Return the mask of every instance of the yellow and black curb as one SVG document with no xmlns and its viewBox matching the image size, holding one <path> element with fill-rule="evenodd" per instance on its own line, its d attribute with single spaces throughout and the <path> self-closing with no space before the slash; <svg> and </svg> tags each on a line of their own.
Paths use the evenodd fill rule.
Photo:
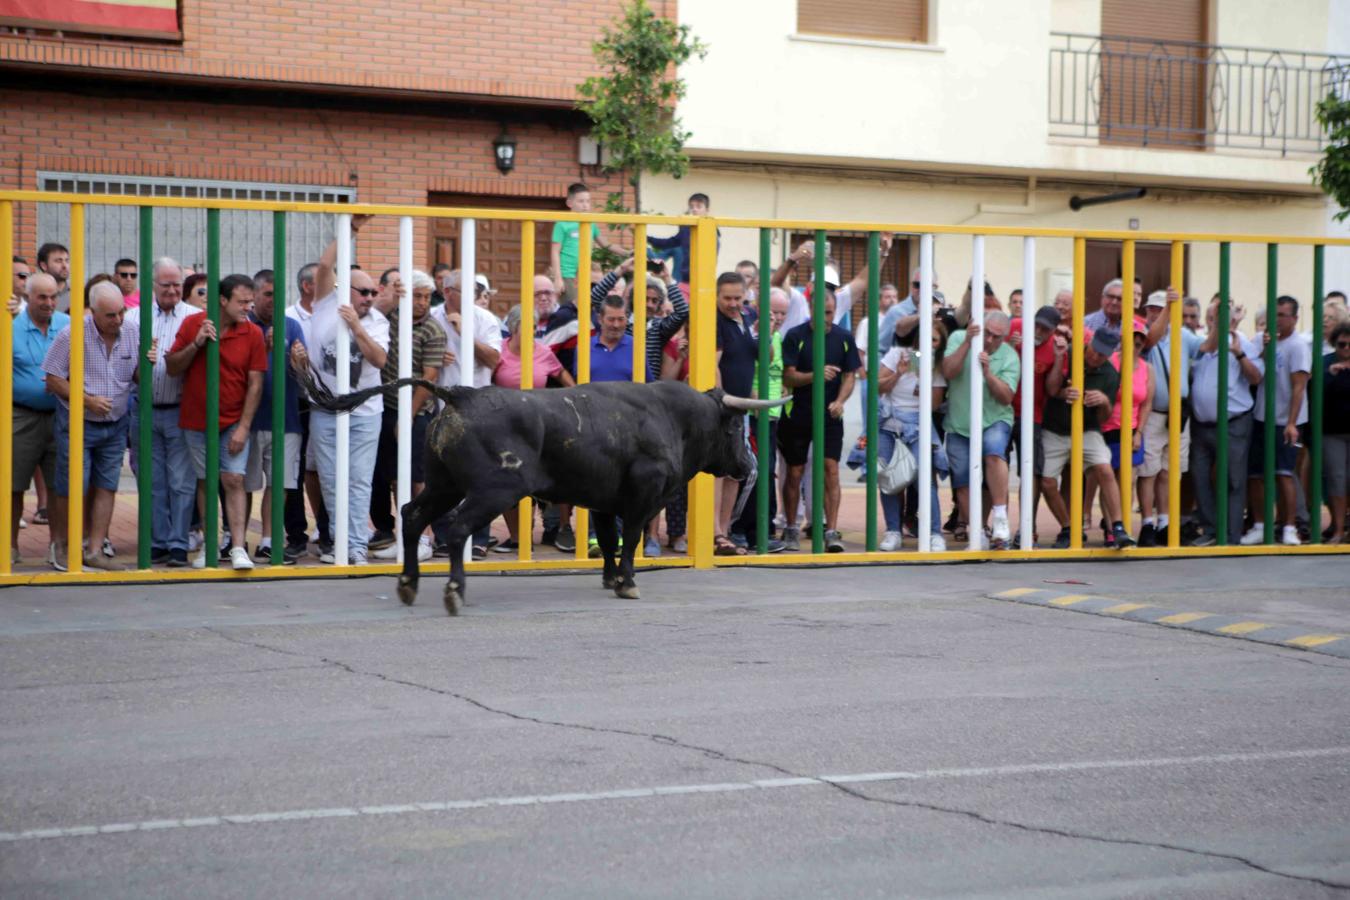
<svg viewBox="0 0 1350 900">
<path fill-rule="evenodd" d="M 1198 611 L 1173 610 L 1152 604 L 1124 601 L 1118 598 L 1084 593 L 1072 593 L 1028 587 L 1021 587 L 990 594 L 988 598 L 1165 626 L 1222 637 L 1235 638 L 1326 654 L 1350 659 L 1350 634 L 1314 631 L 1305 626 L 1276 625 L 1244 618 Z"/>
</svg>

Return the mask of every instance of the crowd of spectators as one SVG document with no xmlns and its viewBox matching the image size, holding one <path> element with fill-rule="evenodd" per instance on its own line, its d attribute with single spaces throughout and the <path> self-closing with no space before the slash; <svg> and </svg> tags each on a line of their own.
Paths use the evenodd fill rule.
<svg viewBox="0 0 1350 900">
<path fill-rule="evenodd" d="M 743 555 L 758 545 L 755 484 L 765 478 L 771 491 L 768 551 L 798 550 L 811 525 L 808 468 L 814 453 L 824 454 L 823 532 L 827 552 L 846 549 L 839 523 L 845 408 L 869 377 L 877 379 L 878 460 L 887 461 L 898 445 L 920 454 L 920 367 L 932 365 L 931 547 L 995 548 L 1021 545 L 1009 509 L 1012 453 L 1033 455 L 1033 505 L 1043 500 L 1060 528 L 1050 547 L 1070 545 L 1068 496 L 1072 409 L 1081 402 L 1085 536 L 1097 523 L 1106 547 L 1165 545 L 1172 528 L 1187 545 L 1215 544 L 1220 491 L 1227 492 L 1228 539 L 1250 545 L 1264 540 L 1265 335 L 1243 336 L 1244 304 L 1231 301 L 1228 336 L 1218 334 L 1219 305 L 1111 280 L 1085 321 L 1081 385 L 1072 381 L 1071 292 L 1062 291 L 1043 307 L 1023 310 L 1020 289 L 1003 300 L 984 283 L 983 318 L 973 322 L 970 284 L 957 305 L 948 303 L 933 272 L 932 344 L 919 347 L 920 271 L 913 271 L 907 292 L 882 284 L 878 333 L 849 326 L 851 305 L 868 291 L 865 265 L 846 282 L 830 250 L 805 240 L 762 283 L 759 268 L 748 259 L 716 278 L 717 385 L 731 394 L 754 396 L 761 390 L 759 291 L 769 291 L 768 398 L 792 397 L 787 406 L 766 411 L 770 469 L 740 482 L 719 478 L 715 492 L 715 553 Z M 353 265 L 348 296 L 339 298 L 336 241 L 295 273 L 295 301 L 280 323 L 272 319 L 277 277 L 271 270 L 217 277 L 163 258 L 153 262 L 152 297 L 141 298 L 138 262 L 125 257 L 88 282 L 84 354 L 85 566 L 118 568 L 110 527 L 126 451 L 133 471 L 150 466 L 152 564 L 202 567 L 206 517 L 224 517 L 219 560 L 239 570 L 271 557 L 274 539 L 288 564 L 311 552 L 326 564 L 395 558 L 399 396 L 374 396 L 350 413 L 348 431 L 347 559 L 335 560 L 338 416 L 309 406 L 293 372 L 307 367 L 330 392 L 338 389 L 338 341 L 346 337 L 351 390 L 398 379 L 400 302 L 405 287 L 397 267 L 375 277 Z M 532 321 L 516 305 L 502 321 L 489 308 L 494 291 L 485 275 L 476 275 L 471 324 L 462 321 L 462 273 L 445 265 L 411 274 L 412 374 L 444 386 L 458 385 L 467 364 L 473 386 L 522 387 L 524 333 L 533 334 L 532 387 L 569 387 L 581 381 L 689 380 L 689 229 L 684 227 L 591 277 L 589 372 L 577 373 L 579 225 L 558 223 L 548 271 L 534 277 Z M 16 561 L 19 528 L 48 527 L 47 565 L 65 570 L 70 387 L 69 252 L 58 244 L 44 244 L 34 266 L 16 256 L 9 312 L 14 318 L 13 519 Z M 1326 346 L 1313 348 L 1294 297 L 1280 297 L 1275 325 L 1276 540 L 1290 545 L 1307 541 L 1322 512 L 1309 509 L 1309 382 L 1314 354 L 1323 355 L 1325 542 L 1345 541 L 1350 457 L 1350 319 L 1344 295 L 1334 291 L 1324 302 Z M 218 349 L 219 510 L 206 509 L 207 347 Z M 917 536 L 919 490 L 881 496 L 886 552 Z M 431 390 L 411 387 L 412 439 L 411 496 L 424 489 L 424 436 L 440 405 Z M 687 551 L 684 497 L 650 525 L 644 552 Z M 543 542 L 571 554 L 578 544 L 570 507 L 539 504 Z M 275 327 L 285 328 L 284 435 L 273 438 L 271 349 Z M 1169 521 L 1169 418 L 1181 416 L 1181 521 Z M 1033 340 L 1032 447 L 1021 446 L 1021 347 Z M 498 543 L 486 527 L 471 539 L 473 557 L 519 549 L 518 515 L 504 510 L 509 539 Z M 1132 409 L 1121 408 L 1122 333 L 1132 331 L 1135 357 Z M 814 445 L 816 342 L 823 341 L 824 444 Z M 151 303 L 150 385 L 140 384 L 140 304 Z M 812 314 L 816 252 L 825 253 L 825 328 L 818 332 Z M 1121 454 L 1130 453 L 1138 531 L 1125 528 Z M 419 559 L 447 554 L 443 519 L 418 538 Z M 1168 311 L 1182 304 L 1181 365 L 1172 372 Z M 139 391 L 150 390 L 149 459 L 139 455 Z M 1219 440 L 1219 367 L 1227 366 L 1227 441 Z M 636 303 L 645 308 L 645 355 L 638 360 L 632 335 Z M 271 534 L 272 491 L 284 492 L 284 535 Z M 981 485 L 969 484 L 972 434 L 981 436 Z M 219 328 L 205 313 L 209 278 L 218 278 Z M 589 211 L 590 193 L 579 183 L 567 195 L 571 210 Z M 971 378 L 984 393 L 980 421 L 972 421 Z M 970 522 L 971 490 L 982 492 L 982 521 Z M 1180 380 L 1181 410 L 1169 410 L 1171 378 Z M 687 212 L 706 215 L 711 201 L 695 193 Z M 1227 454 L 1227 484 L 1214 481 L 1221 447 Z M 754 449 L 760 422 L 748 416 L 744 441 Z M 273 453 L 282 453 L 283 485 L 273 485 Z M 1130 415 L 1132 446 L 1121 446 L 1123 416 Z M 875 342 L 880 369 L 866 371 L 867 350 Z M 22 516 L 28 490 L 38 494 L 35 514 Z M 255 543 L 248 539 L 253 510 L 262 522 Z M 938 486 L 952 489 L 945 521 Z M 882 235 L 881 260 L 890 252 L 891 235 Z M 598 555 L 593 529 L 581 538 Z M 353 216 L 354 236 L 369 217 Z"/>
</svg>

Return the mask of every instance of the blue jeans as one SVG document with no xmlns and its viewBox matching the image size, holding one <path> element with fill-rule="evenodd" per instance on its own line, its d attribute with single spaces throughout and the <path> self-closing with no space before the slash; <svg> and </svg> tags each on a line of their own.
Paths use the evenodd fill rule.
<svg viewBox="0 0 1350 900">
<path fill-rule="evenodd" d="M 173 407 L 152 410 L 151 459 L 151 482 L 154 513 L 152 520 L 152 547 L 186 551 L 195 502 L 195 482 L 193 466 L 185 434 L 179 426 L 179 408 Z M 137 454 L 139 436 L 137 415 L 133 412 L 131 419 L 132 468 L 139 474 L 139 460 Z"/>
<path fill-rule="evenodd" d="M 880 494 L 886 531 L 901 532 L 901 494 Z M 898 436 L 918 461 L 919 457 L 919 437 L 917 421 L 917 414 L 909 414 L 901 413 L 903 434 Z M 879 466 L 883 466 L 893 453 L 897 435 L 882 428 L 878 433 L 877 457 Z M 938 468 L 933 465 L 933 486 L 930 494 L 931 516 L 931 533 L 940 535 L 941 525 L 941 515 L 936 484 Z M 904 421 L 912 415 L 913 422 Z"/>
<path fill-rule="evenodd" d="M 967 487 L 969 482 L 969 452 L 970 442 L 968 437 L 949 431 L 947 435 L 946 450 L 950 463 L 953 488 Z M 987 457 L 995 456 L 1006 460 L 1011 437 L 1011 424 L 998 420 L 982 431 L 982 456 Z"/>
<path fill-rule="evenodd" d="M 350 415 L 349 440 L 349 489 L 347 510 L 348 522 L 348 553 L 366 553 L 369 538 L 368 527 L 371 488 L 382 419 L 380 415 Z M 338 509 L 336 493 L 336 453 L 337 415 L 316 409 L 311 411 L 310 429 L 325 506 L 334 517 Z"/>
</svg>

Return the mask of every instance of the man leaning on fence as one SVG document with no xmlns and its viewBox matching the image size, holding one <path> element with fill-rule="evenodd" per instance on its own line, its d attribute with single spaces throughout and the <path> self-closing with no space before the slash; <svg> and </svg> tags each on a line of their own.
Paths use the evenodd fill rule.
<svg viewBox="0 0 1350 900">
<path fill-rule="evenodd" d="M 129 423 L 128 404 L 133 384 L 137 381 L 140 336 L 137 322 L 126 320 L 122 294 L 110 281 L 93 286 L 89 298 L 90 313 L 83 325 L 83 478 L 89 503 L 88 540 L 83 557 L 85 567 L 104 569 L 119 568 L 100 551 L 107 538 L 128 437 Z M 54 432 L 57 454 L 52 490 L 53 498 L 50 516 L 52 540 L 48 560 L 55 569 L 65 572 L 70 445 L 71 347 L 71 326 L 67 323 L 54 340 L 43 362 L 47 390 L 58 399 Z M 158 348 L 152 344 L 149 358 L 154 362 Z"/>
</svg>

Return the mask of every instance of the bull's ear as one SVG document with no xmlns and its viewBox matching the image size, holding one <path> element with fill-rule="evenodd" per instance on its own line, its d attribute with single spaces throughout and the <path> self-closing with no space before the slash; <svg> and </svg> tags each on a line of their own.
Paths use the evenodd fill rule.
<svg viewBox="0 0 1350 900">
<path fill-rule="evenodd" d="M 713 389 L 703 392 L 705 396 L 711 399 L 720 407 L 724 407 L 723 400 L 725 392 L 722 388 L 714 387 Z"/>
</svg>

